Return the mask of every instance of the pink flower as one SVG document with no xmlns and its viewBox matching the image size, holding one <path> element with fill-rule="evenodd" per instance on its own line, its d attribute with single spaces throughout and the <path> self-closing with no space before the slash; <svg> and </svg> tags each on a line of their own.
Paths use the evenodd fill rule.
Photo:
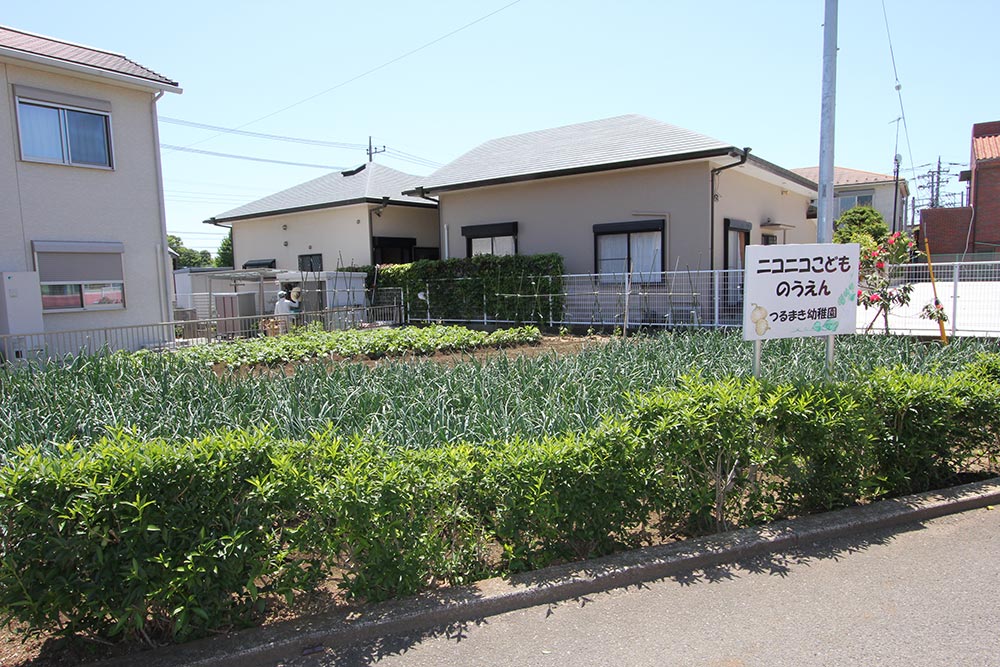
<svg viewBox="0 0 1000 667">
<path fill-rule="evenodd" d="M 857 292 L 857 296 L 860 298 L 862 295 L 862 291 L 860 288 Z"/>
<path fill-rule="evenodd" d="M 883 269 L 885 265 L 883 261 L 879 260 L 875 265 L 877 269 Z"/>
<path fill-rule="evenodd" d="M 880 301 L 880 296 L 877 294 L 873 294 L 869 297 L 871 302 L 876 302 Z"/>
</svg>

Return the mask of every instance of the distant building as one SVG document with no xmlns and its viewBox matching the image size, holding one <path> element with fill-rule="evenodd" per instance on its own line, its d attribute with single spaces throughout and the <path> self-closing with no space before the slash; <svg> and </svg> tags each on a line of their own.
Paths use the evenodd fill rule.
<svg viewBox="0 0 1000 667">
<path fill-rule="evenodd" d="M 839 167 L 835 167 L 833 180 L 835 203 L 833 213 L 835 220 L 847 210 L 856 206 L 869 206 L 878 211 L 892 230 L 902 230 L 906 228 L 906 213 L 909 194 L 907 181 L 903 178 L 897 179 L 892 175 Z M 819 167 L 793 168 L 793 172 L 818 183 Z M 810 207 L 810 218 L 816 218 L 815 202 Z"/>
<path fill-rule="evenodd" d="M 962 180 L 968 181 L 968 198 L 969 206 L 925 209 L 921 211 L 920 238 L 927 238 L 933 255 L 953 255 L 966 258 L 995 259 L 1000 256 L 1000 121 L 973 124 L 972 128 L 970 170 L 962 173 Z"/>
</svg>

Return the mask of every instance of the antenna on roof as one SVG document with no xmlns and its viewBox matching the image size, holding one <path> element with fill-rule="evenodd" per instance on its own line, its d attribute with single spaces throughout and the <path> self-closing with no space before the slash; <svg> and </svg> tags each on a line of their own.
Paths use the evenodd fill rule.
<svg viewBox="0 0 1000 667">
<path fill-rule="evenodd" d="M 367 151 L 368 157 L 368 161 L 372 163 L 374 155 L 385 152 L 386 148 L 384 145 L 380 148 L 373 147 L 372 142 L 372 138 L 373 137 L 369 136 L 369 143 Z"/>
</svg>

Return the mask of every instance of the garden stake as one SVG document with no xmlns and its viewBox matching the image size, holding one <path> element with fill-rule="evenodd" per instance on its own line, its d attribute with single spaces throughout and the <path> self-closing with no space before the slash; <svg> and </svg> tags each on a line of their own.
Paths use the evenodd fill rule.
<svg viewBox="0 0 1000 667">
<path fill-rule="evenodd" d="M 929 246 L 929 242 L 925 235 L 924 241 L 925 243 L 925 250 L 934 299 L 934 305 L 936 309 L 940 304 L 937 294 Z M 948 341 L 943 321 L 939 320 L 938 321 L 942 343 L 947 344 Z"/>
</svg>

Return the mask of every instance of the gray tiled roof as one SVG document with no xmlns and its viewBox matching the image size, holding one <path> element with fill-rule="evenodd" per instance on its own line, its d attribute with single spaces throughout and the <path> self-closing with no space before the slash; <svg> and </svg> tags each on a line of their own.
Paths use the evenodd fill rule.
<svg viewBox="0 0 1000 667">
<path fill-rule="evenodd" d="M 704 135 L 640 115 L 625 115 L 616 117 L 515 135 L 487 141 L 426 177 L 420 184 L 425 190 L 445 189 L 456 186 L 559 174 L 565 172 L 665 161 L 673 157 L 708 152 L 724 153 L 735 146 Z"/>
<path fill-rule="evenodd" d="M 331 207 L 367 201 L 379 201 L 388 196 L 393 203 L 433 206 L 432 202 L 422 198 L 402 195 L 402 191 L 421 178 L 375 163 L 365 163 L 360 169 L 331 173 L 267 196 L 258 200 L 225 212 L 213 218 L 215 222 L 277 214 L 299 210 Z"/>
<path fill-rule="evenodd" d="M 171 80 L 130 60 L 122 55 L 62 41 L 48 37 L 28 33 L 0 25 L 0 47 L 29 55 L 42 56 L 56 60 L 132 77 L 171 87 L 178 87 L 177 82 Z"/>
</svg>

